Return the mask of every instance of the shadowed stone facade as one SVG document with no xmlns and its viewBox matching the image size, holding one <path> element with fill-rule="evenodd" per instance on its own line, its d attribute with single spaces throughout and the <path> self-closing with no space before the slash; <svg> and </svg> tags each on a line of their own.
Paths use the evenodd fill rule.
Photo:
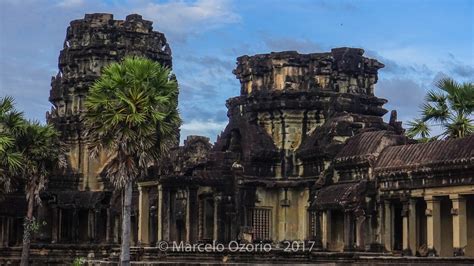
<svg viewBox="0 0 474 266">
<path fill-rule="evenodd" d="M 127 55 L 132 56 L 142 56 L 159 62 L 167 67 L 171 67 L 171 50 L 163 34 L 153 30 L 151 21 L 143 20 L 140 15 L 130 15 L 124 20 L 114 20 L 112 14 L 86 14 L 84 19 L 73 20 L 67 30 L 63 48 L 60 53 L 58 66 L 59 70 L 58 74 L 52 78 L 50 95 L 49 99 L 53 106 L 52 110 L 47 115 L 48 122 L 54 125 L 62 134 L 62 138 L 68 145 L 69 167 L 67 176 L 61 176 L 59 182 L 63 183 L 68 179 L 69 183 L 63 186 L 74 189 L 95 191 L 104 189 L 104 181 L 98 177 L 108 158 L 107 154 L 101 154 L 96 162 L 89 158 L 82 120 L 85 109 L 84 104 L 89 88 L 100 75 L 103 67 L 113 62 L 119 61 Z"/>
<path fill-rule="evenodd" d="M 329 262 L 332 252 L 340 252 L 335 258 L 345 258 L 359 252 L 373 256 L 394 255 L 474 256 L 474 137 L 419 144 L 406 137 L 394 110 L 386 123 L 382 117 L 388 112 L 382 106 L 388 101 L 375 96 L 378 70 L 384 65 L 376 60 L 365 57 L 362 49 L 342 47 L 323 53 L 302 54 L 292 51 L 238 57 L 234 73 L 241 84 L 240 95 L 227 100 L 229 123 L 213 145 L 207 137 L 188 136 L 183 146 L 176 146 L 165 159 L 153 168 L 148 177 L 137 182 L 133 198 L 131 245 L 142 248 L 131 252 L 135 259 L 150 260 L 178 257 L 185 258 L 185 254 L 164 253 L 155 248 L 159 241 L 197 243 L 238 241 L 242 243 L 269 243 L 276 248 L 286 241 L 315 242 L 314 251 L 294 255 L 293 260 L 306 261 L 322 259 Z M 84 101 L 90 85 L 98 78 L 103 67 L 128 55 L 141 55 L 171 67 L 171 51 L 163 34 L 152 30 L 151 21 L 144 20 L 138 15 L 128 15 L 125 21 L 115 20 L 108 14 L 87 14 L 84 19 L 71 22 L 59 60 L 59 74 L 53 78 L 50 99 L 54 107 L 47 116 L 49 122 L 58 128 L 68 146 L 68 167 L 64 172 L 53 175 L 43 198 L 45 204 L 37 210 L 36 217 L 49 223 L 36 236 L 32 255 L 39 260 L 54 257 L 62 250 L 76 250 L 72 257 L 84 254 L 114 260 L 113 252 L 120 241 L 120 220 L 121 198 L 100 175 L 110 158 L 109 154 L 102 154 L 97 161 L 89 158 L 82 120 Z M 24 201 L 20 192 L 9 196 L 0 205 L 0 259 L 15 261 L 21 238 L 21 226 L 14 226 L 24 217 Z M 292 256 L 275 255 L 267 260 L 278 260 L 281 256 L 292 262 Z M 233 255 L 235 261 L 250 259 L 242 255 Z M 9 209 L 14 203 L 18 210 Z"/>
<path fill-rule="evenodd" d="M 37 235 L 38 242 L 57 243 L 119 243 L 121 202 L 120 193 L 113 193 L 111 185 L 100 176 L 111 156 L 103 152 L 95 159 L 90 159 L 83 121 L 85 110 L 84 102 L 90 87 L 100 75 L 103 68 L 112 62 L 116 62 L 127 56 L 142 56 L 159 62 L 163 65 L 172 68 L 171 51 L 164 34 L 153 30 L 151 21 L 143 20 L 140 15 L 128 15 L 125 20 L 114 20 L 112 14 L 95 13 L 97 14 L 86 14 L 84 18 L 72 21 L 67 29 L 63 48 L 60 53 L 58 65 L 59 73 L 51 79 L 50 101 L 54 107 L 46 114 L 48 123 L 52 124 L 60 131 L 62 140 L 67 146 L 67 169 L 57 171 L 50 177 L 47 190 L 42 194 L 43 206 L 38 207 L 37 214 L 38 219 L 46 221 L 47 225 Z M 24 196 L 18 196 L 17 204 L 22 206 L 17 212 L 9 213 L 10 218 L 5 218 L 4 226 L 15 233 L 2 238 L 10 247 L 21 243 L 21 220 L 24 215 Z M 132 218 L 135 228 L 138 221 L 136 209 Z M 138 230 L 132 230 L 136 238 Z"/>
</svg>

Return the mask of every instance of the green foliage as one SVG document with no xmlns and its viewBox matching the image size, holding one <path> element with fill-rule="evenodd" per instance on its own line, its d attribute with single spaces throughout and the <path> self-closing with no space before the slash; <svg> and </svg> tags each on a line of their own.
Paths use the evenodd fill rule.
<svg viewBox="0 0 474 266">
<path fill-rule="evenodd" d="M 72 264 L 72 266 L 80 266 L 85 265 L 86 261 L 86 259 L 82 257 L 77 257 L 79 258 L 75 258 Z"/>
<path fill-rule="evenodd" d="M 47 225 L 47 222 L 45 221 L 41 222 L 37 221 L 35 217 L 33 217 L 30 219 L 29 220 L 26 216 L 24 219 L 23 227 L 24 225 L 24 233 L 23 238 L 30 239 L 32 233 L 33 234 L 39 232 L 40 228 Z"/>
<path fill-rule="evenodd" d="M 6 193 L 10 192 L 13 188 L 12 184 L 16 183 L 18 177 L 20 173 L 24 168 L 23 164 L 24 160 L 23 156 L 16 145 L 16 139 L 24 130 L 26 123 L 22 113 L 17 111 L 14 107 L 14 100 L 10 97 L 0 98 L 0 197 Z"/>
<path fill-rule="evenodd" d="M 44 188 L 46 184 L 48 176 L 56 166 L 65 164 L 64 152 L 59 139 L 59 132 L 50 125 L 42 125 L 34 121 L 28 121 L 22 133 L 18 135 L 16 140 L 18 149 L 22 154 L 24 159 L 23 163 L 24 167 L 21 173 L 21 176 L 25 184 L 25 190 L 27 198 L 33 197 L 39 204 L 40 200 L 39 194 Z"/>
<path fill-rule="evenodd" d="M 85 120 L 88 136 L 91 141 L 90 146 L 91 157 L 96 157 L 102 151 L 108 152 L 114 158 L 106 165 L 106 175 L 113 185 L 119 189 L 123 188 L 138 177 L 145 175 L 148 167 L 156 162 L 177 140 L 177 129 L 181 122 L 178 112 L 177 105 L 178 90 L 177 83 L 170 75 L 170 70 L 151 60 L 135 57 L 127 57 L 120 63 L 114 63 L 105 68 L 102 75 L 91 88 L 85 104 L 87 111 Z"/>
<path fill-rule="evenodd" d="M 39 201 L 39 193 L 44 187 L 48 175 L 58 162 L 65 163 L 59 158 L 64 158 L 59 140 L 59 134 L 51 125 L 42 125 L 34 121 L 27 121 L 21 112 L 15 111 L 13 98 L 9 97 L 0 98 L 0 179 L 2 185 L 0 189 L 3 193 L 9 192 L 12 188 L 11 183 L 22 183 L 26 184 L 25 190 L 28 199 L 31 195 Z"/>
<path fill-rule="evenodd" d="M 406 135 L 413 138 L 420 137 L 421 142 L 431 141 L 440 137 L 459 138 L 473 134 L 474 130 L 474 123 L 472 115 L 474 108 L 474 83 L 458 83 L 451 79 L 447 78 L 439 80 L 436 84 L 437 90 L 432 90 L 428 92 L 425 98 L 426 102 L 422 107 L 421 114 L 421 118 L 408 122 L 409 128 Z M 441 126 L 444 131 L 438 136 L 430 136 L 431 127 L 435 125 Z"/>
<path fill-rule="evenodd" d="M 40 193 L 44 188 L 47 182 L 47 178 L 51 172 L 59 163 L 64 165 L 64 153 L 61 147 L 59 139 L 59 134 L 51 125 L 42 125 L 34 121 L 28 121 L 24 119 L 22 113 L 16 111 L 14 107 L 14 100 L 10 97 L 0 98 L 0 196 L 12 190 L 12 183 L 24 184 L 25 193 L 28 204 L 28 208 L 24 222 L 22 259 L 21 264 L 26 265 L 28 260 L 29 252 L 29 245 L 32 233 L 37 232 L 42 224 L 36 221 L 33 215 L 34 212 L 35 202 L 40 203 Z"/>
</svg>

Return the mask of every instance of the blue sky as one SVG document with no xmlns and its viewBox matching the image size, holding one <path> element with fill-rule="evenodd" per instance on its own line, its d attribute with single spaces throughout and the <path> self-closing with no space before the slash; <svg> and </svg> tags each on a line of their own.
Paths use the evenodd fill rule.
<svg viewBox="0 0 474 266">
<path fill-rule="evenodd" d="M 154 29 L 165 33 L 172 48 L 174 69 L 181 87 L 180 98 L 180 109 L 184 123 L 182 127 L 182 139 L 191 134 L 205 135 L 214 140 L 227 123 L 225 99 L 239 95 L 240 87 L 232 72 L 235 65 L 235 58 L 241 55 L 287 50 L 296 50 L 302 53 L 329 51 L 333 47 L 349 46 L 364 48 L 367 56 L 376 58 L 387 66 L 379 72 L 379 80 L 375 92 L 377 96 L 388 99 L 387 110 L 397 109 L 400 120 L 407 121 L 418 115 L 418 109 L 427 90 L 433 87 L 433 81 L 447 75 L 461 81 L 474 81 L 474 1 L 412 1 L 407 0 L 387 1 L 363 0 L 359 1 L 315 0 L 308 1 L 300 0 L 283 1 L 273 0 L 203 0 L 191 1 L 111 0 L 107 1 L 85 0 L 0 0 L 0 96 L 11 95 L 15 97 L 19 109 L 24 111 L 29 118 L 45 121 L 45 114 L 51 107 L 48 101 L 51 77 L 57 73 L 57 61 L 69 21 L 83 17 L 85 13 L 101 12 L 112 13 L 116 19 L 124 19 L 127 14 L 137 13 L 154 22 Z"/>
</svg>

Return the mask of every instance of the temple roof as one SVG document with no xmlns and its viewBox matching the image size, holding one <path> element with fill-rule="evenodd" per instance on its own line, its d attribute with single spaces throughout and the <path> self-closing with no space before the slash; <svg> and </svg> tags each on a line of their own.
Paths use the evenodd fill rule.
<svg viewBox="0 0 474 266">
<path fill-rule="evenodd" d="M 335 159 L 336 163 L 354 163 L 366 161 L 374 161 L 387 146 L 390 146 L 405 143 L 405 137 L 392 131 L 382 130 L 378 131 L 371 131 L 360 133 L 349 139 L 341 150 L 336 156 Z"/>
<path fill-rule="evenodd" d="M 338 183 L 324 187 L 317 191 L 314 199 L 311 206 L 310 205 L 310 209 L 340 209 L 355 208 L 360 206 L 364 201 L 367 189 L 368 181 L 358 181 L 354 182 L 348 182 Z"/>
<path fill-rule="evenodd" d="M 240 151 L 243 155 L 243 161 L 257 160 L 278 158 L 278 151 L 272 139 L 264 130 L 264 129 L 254 123 L 248 121 L 242 117 L 236 117 L 229 122 L 224 131 L 218 139 L 213 148 L 214 151 L 228 151 L 228 150 L 236 152 L 230 147 L 233 143 L 238 144 Z"/>
<path fill-rule="evenodd" d="M 464 138 L 443 140 L 426 143 L 395 146 L 389 147 L 383 151 L 378 160 L 375 169 L 376 172 L 381 173 L 404 171 L 408 170 L 413 171 L 445 165 L 452 165 L 459 164 L 472 166 L 474 162 L 474 135 Z"/>
</svg>

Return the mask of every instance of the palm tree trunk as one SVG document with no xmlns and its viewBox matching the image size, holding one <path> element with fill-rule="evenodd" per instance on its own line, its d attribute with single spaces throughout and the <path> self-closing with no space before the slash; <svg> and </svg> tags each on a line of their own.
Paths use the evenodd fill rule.
<svg viewBox="0 0 474 266">
<path fill-rule="evenodd" d="M 130 182 L 124 189 L 124 197 L 122 211 L 122 233 L 121 256 L 121 265 L 126 266 L 130 265 L 130 234 L 131 224 L 130 220 L 131 212 L 132 190 L 132 183 Z"/>
<path fill-rule="evenodd" d="M 34 232 L 31 232 L 31 224 L 30 224 L 33 220 L 34 200 L 34 196 L 32 195 L 31 194 L 28 200 L 28 207 L 27 212 L 26 221 L 24 221 L 24 231 L 22 249 L 21 262 L 21 266 L 28 266 L 29 264 L 30 243 L 31 239 L 31 234 Z"/>
</svg>

